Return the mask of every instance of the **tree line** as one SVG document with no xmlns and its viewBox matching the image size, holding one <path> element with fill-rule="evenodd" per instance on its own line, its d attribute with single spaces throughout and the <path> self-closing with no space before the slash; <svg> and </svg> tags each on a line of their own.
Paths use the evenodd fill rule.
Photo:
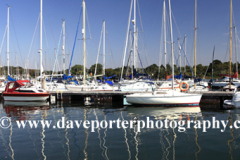
<svg viewBox="0 0 240 160">
<path fill-rule="evenodd" d="M 198 64 L 196 67 L 196 74 L 198 78 L 202 78 L 205 76 L 206 79 L 211 79 L 212 75 L 212 65 L 213 67 L 213 75 L 214 79 L 221 78 L 221 74 L 229 74 L 229 62 L 220 62 L 222 61 L 215 59 L 212 64 L 211 62 L 208 66 L 203 66 L 202 64 Z M 162 64 L 159 68 L 159 66 L 155 64 L 153 64 L 145 68 L 138 68 L 136 72 L 148 74 L 150 78 L 157 79 L 164 79 L 165 75 L 165 68 Z M 10 66 L 10 75 L 15 75 L 18 73 L 21 75 L 26 75 L 28 72 L 30 77 L 33 77 L 38 76 L 40 71 L 36 69 L 31 69 L 27 70 L 21 67 L 16 67 Z M 189 67 L 190 66 L 181 67 L 181 68 L 175 65 L 174 68 L 174 73 L 175 75 L 179 75 L 181 70 L 182 75 L 186 74 L 185 75 L 193 77 L 195 72 L 194 70 L 195 66 Z M 120 78 L 122 69 L 123 68 L 119 67 L 114 69 L 111 68 L 105 69 L 105 76 L 107 77 L 111 76 L 116 75 L 116 78 Z M 83 65 L 74 65 L 71 69 L 71 75 L 83 75 Z M 95 64 L 90 67 L 91 68 L 86 68 L 86 72 L 89 76 L 93 76 L 95 72 L 96 64 Z M 123 70 L 123 78 L 124 76 L 128 76 L 132 73 L 131 72 L 132 69 L 126 66 L 125 66 Z M 103 74 L 103 68 L 102 64 L 98 63 L 96 71 L 96 75 L 100 75 Z M 166 67 L 167 74 L 170 75 L 172 74 L 172 68 L 170 64 L 167 64 Z M 7 66 L 3 66 L 5 67 L 1 67 L 1 75 L 6 75 L 7 77 Z M 231 63 L 231 67 L 232 69 L 231 74 L 233 74 L 237 71 L 236 68 L 236 63 Z M 60 71 L 54 73 L 58 74 L 63 73 L 68 74 L 68 69 L 64 71 L 66 72 Z M 44 73 L 50 75 L 48 74 L 52 74 L 52 71 L 46 71 L 45 69 Z M 240 69 L 240 65 L 238 65 L 238 70 Z"/>
</svg>

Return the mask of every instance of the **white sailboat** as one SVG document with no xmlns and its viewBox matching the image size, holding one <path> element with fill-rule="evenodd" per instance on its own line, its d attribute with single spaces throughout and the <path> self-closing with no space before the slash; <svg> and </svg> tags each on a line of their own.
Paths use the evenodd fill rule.
<svg viewBox="0 0 240 160">
<path fill-rule="evenodd" d="M 194 86 L 191 86 L 189 89 L 189 91 L 194 91 L 192 92 L 198 91 L 202 92 L 203 91 L 209 91 L 208 84 L 207 82 L 203 82 L 201 81 L 197 83 L 194 82 Z M 195 33 L 195 43 L 194 47 L 195 55 L 195 66 L 194 71 L 195 69 L 195 78 L 197 78 L 196 71 L 196 67 L 197 63 L 196 65 L 197 51 L 197 45 L 196 41 L 197 37 L 197 0 L 195 0 L 195 29 L 194 27 Z"/>
<path fill-rule="evenodd" d="M 94 78 L 97 85 L 98 86 L 94 86 L 92 90 L 95 91 L 113 91 L 118 90 L 118 87 L 113 85 L 112 83 L 110 84 L 106 82 L 102 83 L 98 83 L 96 79 L 101 76 L 105 76 L 105 55 L 106 57 L 105 50 L 105 38 L 106 32 L 105 21 L 104 19 L 103 23 L 101 35 L 99 46 L 97 58 L 95 67 Z M 97 67 L 99 55 L 100 54 L 101 38 L 103 42 L 103 70 L 102 74 L 98 75 L 97 74 Z"/>
<path fill-rule="evenodd" d="M 148 91 L 152 91 L 156 89 L 156 85 L 154 83 L 150 82 L 143 82 L 139 81 L 131 84 L 123 85 L 120 86 L 120 90 L 123 91 L 138 91 L 142 92 L 141 91 L 143 92 Z"/>
<path fill-rule="evenodd" d="M 143 106 L 148 105 L 158 106 L 173 107 L 195 106 L 198 107 L 201 99 L 202 94 L 191 94 L 180 92 L 173 90 L 170 90 L 166 91 L 155 91 L 152 93 L 140 93 L 136 94 L 128 95 L 126 97 L 127 102 L 132 104 L 135 105 L 139 105 Z"/>
<path fill-rule="evenodd" d="M 202 94 L 189 94 L 181 92 L 175 91 L 174 88 L 174 79 L 172 78 L 172 89 L 167 91 L 155 91 L 152 93 L 144 93 L 128 95 L 126 97 L 127 102 L 136 105 L 148 105 L 167 106 L 198 106 L 202 96 Z M 174 59 L 173 40 L 172 28 L 171 9 L 171 5 L 170 0 L 169 1 L 169 16 L 170 28 L 171 46 L 172 66 L 172 77 L 175 77 L 174 76 Z"/>
<path fill-rule="evenodd" d="M 232 107 L 239 108 L 240 108 L 240 92 L 237 92 L 237 88 L 234 89 L 233 98 L 230 100 L 225 100 L 223 106 L 225 109 L 234 108 Z M 232 0 L 230 0 L 230 68 L 229 75 L 231 75 L 231 55 L 232 47 L 231 49 L 232 45 Z M 231 88 L 231 81 L 230 81 L 229 82 L 229 88 Z M 229 81 L 230 79 L 229 77 Z"/>
<path fill-rule="evenodd" d="M 86 46 L 85 42 L 86 40 L 85 36 L 86 32 L 85 25 L 85 13 L 86 11 L 85 0 L 83 0 L 82 4 L 83 10 L 83 27 L 82 31 L 83 35 L 83 54 L 84 58 L 83 75 L 83 84 L 77 85 L 66 85 L 66 88 L 71 91 L 88 91 L 92 89 L 96 84 L 88 83 L 86 80 L 86 75 L 85 71 L 86 65 Z"/>
</svg>

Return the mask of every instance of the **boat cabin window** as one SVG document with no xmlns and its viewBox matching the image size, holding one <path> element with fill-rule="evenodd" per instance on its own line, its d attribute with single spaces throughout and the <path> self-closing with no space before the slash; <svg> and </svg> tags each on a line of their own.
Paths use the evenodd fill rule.
<svg viewBox="0 0 240 160">
<path fill-rule="evenodd" d="M 167 94 L 167 92 L 156 92 L 156 94 Z"/>
<path fill-rule="evenodd" d="M 11 89 L 15 88 L 14 87 L 14 84 L 16 83 L 10 83 L 8 88 Z"/>
<path fill-rule="evenodd" d="M 43 90 L 38 90 L 39 92 L 43 92 Z"/>
<path fill-rule="evenodd" d="M 20 89 L 14 91 L 19 92 L 33 92 L 34 94 L 34 91 L 32 90 L 18 90 Z"/>
</svg>

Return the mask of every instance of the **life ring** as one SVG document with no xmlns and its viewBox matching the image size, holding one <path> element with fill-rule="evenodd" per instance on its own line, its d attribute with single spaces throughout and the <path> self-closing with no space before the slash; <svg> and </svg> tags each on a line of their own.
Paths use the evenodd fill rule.
<svg viewBox="0 0 240 160">
<path fill-rule="evenodd" d="M 187 82 L 181 82 L 180 86 L 180 90 L 184 92 L 188 90 L 189 88 L 189 86 Z M 186 87 L 185 89 L 183 88 L 182 88 L 183 83 L 184 85 L 185 83 Z"/>
</svg>

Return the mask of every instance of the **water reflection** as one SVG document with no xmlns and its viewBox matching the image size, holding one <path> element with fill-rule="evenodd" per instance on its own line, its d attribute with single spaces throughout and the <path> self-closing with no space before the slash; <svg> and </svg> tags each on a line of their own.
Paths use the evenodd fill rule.
<svg viewBox="0 0 240 160">
<path fill-rule="evenodd" d="M 57 125 L 57 121 L 65 117 L 66 121 L 70 120 L 74 121 L 87 120 L 92 121 L 96 120 L 100 122 L 104 120 L 108 121 L 120 119 L 120 121 L 137 119 L 146 121 L 146 117 L 150 117 L 151 120 L 162 120 L 166 119 L 173 120 L 196 120 L 209 119 L 214 115 L 220 120 L 229 120 L 229 123 L 233 123 L 235 120 L 239 120 L 240 110 L 233 110 L 229 113 L 224 111 L 219 112 L 201 111 L 200 107 L 180 107 L 174 108 L 152 107 L 131 107 L 125 108 L 103 107 L 99 108 L 95 106 L 87 107 L 61 103 L 55 106 L 44 103 L 43 104 L 37 103 L 21 104 L 5 103 L 0 112 L 2 116 L 8 116 L 12 118 L 13 124 L 9 129 L 5 130 L 0 128 L 0 144 L 3 148 L 0 152 L 0 159 L 4 159 L 7 155 L 9 159 L 104 159 L 108 160 L 113 159 L 160 159 L 164 160 L 173 159 L 204 159 L 203 155 L 208 154 L 212 151 L 210 144 L 218 144 L 211 147 L 216 147 L 222 146 L 219 148 L 213 148 L 215 150 L 221 151 L 218 158 L 229 158 L 233 159 L 240 155 L 236 150 L 239 144 L 239 131 L 235 129 L 230 129 L 223 133 L 212 129 L 205 133 L 201 130 L 192 128 L 188 129 L 183 132 L 178 132 L 177 128 L 162 128 L 160 129 L 142 128 L 141 132 L 137 132 L 137 124 L 132 128 L 107 128 L 96 127 L 95 132 L 91 132 L 91 128 L 76 127 L 72 128 L 47 128 L 41 127 L 34 129 L 29 128 L 21 129 L 17 128 L 16 120 L 52 120 L 52 125 Z M 217 138 L 221 136 L 221 141 Z"/>
<path fill-rule="evenodd" d="M 177 120 L 181 121 L 181 120 L 185 119 L 190 122 L 190 117 L 195 117 L 196 121 L 198 117 L 202 117 L 202 115 L 200 107 L 128 107 L 127 109 L 127 113 L 131 118 L 132 119 L 136 119 L 140 120 L 143 119 L 147 116 L 155 117 L 153 118 L 156 120 L 166 120 L 164 119 L 173 120 Z M 178 135 L 175 130 L 175 128 L 164 128 L 164 127 L 158 130 L 160 130 L 159 137 L 160 135 L 160 143 L 162 151 L 162 160 L 175 159 L 176 156 L 175 145 Z M 197 131 L 195 128 L 195 142 L 199 150 L 195 152 L 196 159 L 198 159 L 196 154 L 200 153 L 201 149 L 197 141 Z M 138 142 L 136 138 L 138 133 L 139 132 L 135 132 L 135 136 L 134 138 L 136 142 L 136 154 L 135 159 L 138 159 L 137 154 L 138 156 Z M 141 132 L 144 132 L 144 130 L 152 132 L 153 130 L 146 129 L 142 129 L 143 131 Z M 172 155 L 172 157 L 169 157 L 170 152 Z M 170 148 L 172 148 L 172 151 L 169 151 Z M 185 132 L 187 135 L 187 130 Z"/>
<path fill-rule="evenodd" d="M 12 135 L 13 133 L 12 128 L 12 124 L 10 127 L 9 143 L 9 146 L 11 150 L 12 154 L 11 155 L 12 160 L 14 160 L 14 151 L 12 147 Z"/>
<path fill-rule="evenodd" d="M 21 120 L 25 120 L 34 115 L 40 114 L 42 110 L 50 110 L 49 102 L 17 102 L 5 101 L 3 107 L 8 117 L 13 117 L 14 119 Z M 45 117 L 47 116 L 46 113 L 48 112 L 45 112 Z"/>
<path fill-rule="evenodd" d="M 85 156 L 85 160 L 89 159 L 88 158 L 88 155 L 86 149 L 87 149 L 88 139 L 88 128 L 86 128 L 85 133 L 86 134 L 85 145 L 83 152 Z M 88 110 L 84 109 L 84 121 L 88 120 L 87 119 L 87 111 Z"/>
<path fill-rule="evenodd" d="M 167 119 L 172 120 L 179 119 L 179 120 L 183 118 L 184 117 L 190 117 L 188 116 L 196 117 L 200 117 L 201 115 L 201 111 L 200 107 L 128 107 L 127 109 L 127 113 L 131 116 L 152 116 L 156 118 L 154 119 L 159 119 L 159 120 L 163 119 Z"/>
<path fill-rule="evenodd" d="M 42 125 L 42 129 L 41 136 L 42 136 L 41 140 L 42 144 L 42 148 L 41 152 L 43 157 L 44 157 L 44 160 L 48 159 L 47 158 L 47 157 L 44 152 L 45 148 L 45 139 L 44 141 L 45 137 L 45 129 Z M 42 121 L 44 119 L 43 115 L 42 117 Z"/>
</svg>

